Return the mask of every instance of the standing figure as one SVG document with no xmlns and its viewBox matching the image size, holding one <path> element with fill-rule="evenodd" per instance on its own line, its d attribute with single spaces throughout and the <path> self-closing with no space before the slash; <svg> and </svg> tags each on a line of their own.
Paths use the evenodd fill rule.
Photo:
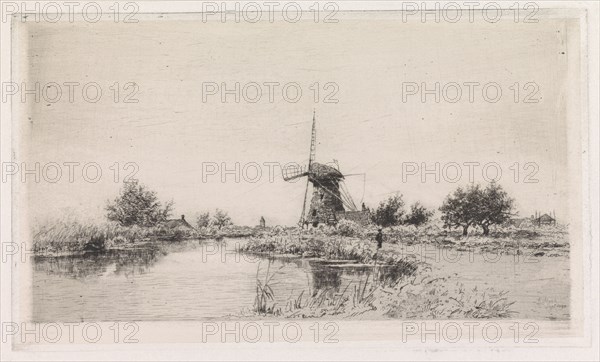
<svg viewBox="0 0 600 362">
<path fill-rule="evenodd" d="M 375 238 L 375 239 L 377 243 L 377 249 L 381 249 L 382 247 L 383 239 L 382 228 L 380 228 L 379 227 L 378 232 Z"/>
</svg>

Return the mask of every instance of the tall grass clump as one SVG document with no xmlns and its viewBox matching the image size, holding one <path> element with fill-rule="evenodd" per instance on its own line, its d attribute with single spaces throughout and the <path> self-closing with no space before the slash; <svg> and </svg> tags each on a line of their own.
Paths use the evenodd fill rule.
<svg viewBox="0 0 600 362">
<path fill-rule="evenodd" d="M 122 226 L 117 223 L 111 222 L 98 224 L 89 222 L 83 222 L 75 220 L 57 220 L 50 223 L 39 225 L 33 228 L 33 248 L 34 252 L 39 254 L 46 253 L 56 253 L 73 252 L 96 251 L 106 250 L 108 248 L 118 247 L 146 240 L 157 234 L 156 227 Z"/>
<path fill-rule="evenodd" d="M 272 260 L 269 260 L 264 280 L 259 277 L 260 269 L 260 263 L 257 269 L 256 280 L 256 294 L 253 308 L 253 312 L 260 315 L 279 315 L 281 310 L 277 310 L 272 287 L 272 279 L 278 273 L 276 272 L 270 273 L 272 262 Z"/>
<path fill-rule="evenodd" d="M 510 307 L 515 303 L 508 299 L 507 292 L 497 291 L 491 288 L 480 290 L 476 288 L 467 288 L 459 282 L 453 281 L 449 278 L 436 278 L 429 275 L 398 275 L 394 278 L 381 278 L 382 268 L 374 266 L 372 272 L 364 279 L 352 281 L 344 287 L 302 291 L 297 296 L 288 298 L 284 305 L 278 306 L 273 285 L 273 279 L 278 272 L 270 272 L 270 262 L 263 280 L 257 273 L 257 282 L 255 302 L 251 312 L 256 315 L 289 318 L 317 318 L 326 316 L 331 317 L 349 318 L 367 314 L 373 317 L 383 317 L 395 319 L 492 319 L 512 317 L 515 313 Z"/>
<path fill-rule="evenodd" d="M 369 283 L 368 278 L 363 283 L 362 279 L 358 284 L 350 283 L 342 290 L 336 290 L 332 288 L 326 288 L 313 291 L 302 291 L 295 297 L 289 297 L 284 306 L 278 306 L 272 286 L 276 284 L 273 279 L 283 267 L 272 273 L 270 260 L 264 278 L 259 277 L 260 267 L 258 267 L 256 281 L 256 294 L 253 307 L 251 311 L 254 315 L 269 316 L 280 316 L 286 318 L 313 318 L 325 316 L 344 316 L 355 315 L 374 310 L 373 283 Z"/>
</svg>

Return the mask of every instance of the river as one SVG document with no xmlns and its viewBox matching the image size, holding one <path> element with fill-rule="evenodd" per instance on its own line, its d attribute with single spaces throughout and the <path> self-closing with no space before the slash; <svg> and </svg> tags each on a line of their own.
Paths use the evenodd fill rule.
<svg viewBox="0 0 600 362">
<path fill-rule="evenodd" d="M 133 321 L 208 320 L 239 316 L 242 310 L 252 308 L 256 294 L 256 278 L 264 280 L 267 269 L 273 275 L 272 286 L 277 304 L 284 305 L 289 298 L 323 288 L 343 289 L 350 283 L 357 283 L 367 279 L 372 268 L 348 265 L 344 267 L 316 259 L 306 259 L 291 257 L 266 258 L 237 252 L 237 246 L 244 240 L 232 239 L 219 242 L 193 240 L 137 249 L 113 250 L 105 253 L 82 256 L 34 257 L 32 320 L 36 322 Z M 513 308 L 517 313 L 517 318 L 564 320 L 569 318 L 569 260 L 567 256 L 533 258 L 506 256 L 498 257 L 462 252 L 449 253 L 435 247 L 434 252 L 420 253 L 435 273 L 446 276 L 453 275 L 468 287 L 492 287 L 509 292 L 508 298 L 515 301 Z"/>
</svg>

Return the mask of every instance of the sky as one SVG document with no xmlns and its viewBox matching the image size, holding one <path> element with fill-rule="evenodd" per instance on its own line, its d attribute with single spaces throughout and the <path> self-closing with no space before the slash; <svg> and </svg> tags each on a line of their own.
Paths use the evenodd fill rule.
<svg viewBox="0 0 600 362">
<path fill-rule="evenodd" d="M 175 202 L 174 216 L 185 214 L 188 220 L 204 210 L 225 209 L 237 224 L 256 225 L 262 215 L 269 224 L 294 225 L 299 218 L 306 184 L 304 178 L 295 183 L 282 181 L 280 168 L 274 167 L 275 178 L 269 180 L 269 164 L 306 163 L 309 155 L 311 120 L 315 112 L 317 132 L 316 161 L 326 163 L 336 160 L 343 174 L 367 174 L 347 177 L 346 184 L 356 203 L 375 206 L 386 197 L 401 193 L 408 205 L 417 201 L 436 210 L 447 194 L 469 182 L 467 163 L 480 163 L 474 169 L 474 181 L 483 184 L 482 165 L 495 162 L 503 172 L 498 182 L 514 197 L 520 217 L 554 210 L 559 219 L 568 219 L 572 185 L 579 180 L 578 120 L 572 117 L 571 89 L 579 48 L 572 38 L 577 24 L 556 18 L 542 18 L 538 24 L 511 23 L 402 23 L 398 15 L 382 13 L 341 14 L 339 23 L 327 24 L 309 21 L 242 23 L 201 22 L 199 15 L 150 15 L 136 24 L 66 22 L 21 24 L 17 30 L 17 76 L 28 85 L 58 83 L 63 93 L 61 100 L 19 103 L 14 150 L 17 161 L 28 165 L 73 162 L 98 164 L 103 174 L 97 183 L 86 181 L 77 167 L 70 183 L 63 165 L 62 176 L 56 183 L 27 181 L 17 186 L 30 216 L 35 219 L 53 218 L 66 213 L 102 220 L 106 203 L 118 195 L 122 180 L 134 168 L 124 169 L 126 163 L 136 164 L 135 178 L 156 192 L 161 200 Z M 454 103 L 428 95 L 423 103 L 420 92 L 408 96 L 411 84 L 434 90 L 436 85 L 459 84 L 463 96 Z M 74 102 L 68 102 L 66 82 L 97 83 L 103 92 L 99 102 L 84 101 L 80 87 L 74 91 Z M 433 173 L 421 179 L 422 166 L 432 169 L 439 162 L 441 177 L 444 165 L 461 165 L 462 176 L 453 182 L 455 166 L 447 166 L 448 177 L 435 182 Z M 503 92 L 496 104 L 482 98 L 482 85 L 494 82 Z M 122 102 L 133 88 L 123 88 L 129 82 L 136 82 L 135 103 Z M 233 90 L 240 83 L 240 102 L 231 93 L 221 100 L 223 88 Z M 222 167 L 232 170 L 239 163 L 239 183 L 231 173 L 222 177 Z M 468 96 L 468 82 L 477 82 L 472 103 Z M 268 82 L 277 82 L 271 103 L 268 93 Z M 537 103 L 522 102 L 532 90 Z M 263 95 L 252 104 L 257 83 Z M 447 86 L 447 99 L 455 97 L 455 88 Z M 114 83 L 119 82 L 118 102 L 114 102 Z M 282 93 L 283 85 L 288 85 L 287 100 Z M 415 175 L 405 172 L 417 164 Z M 298 87 L 303 94 L 293 103 Z M 115 162 L 121 171 L 115 181 Z M 515 102 L 515 82 L 520 91 Z M 260 165 L 260 177 L 256 176 L 256 165 Z M 495 178 L 494 167 L 487 175 Z M 493 99 L 495 87 L 487 95 Z M 320 90 L 315 102 L 315 88 Z"/>
</svg>

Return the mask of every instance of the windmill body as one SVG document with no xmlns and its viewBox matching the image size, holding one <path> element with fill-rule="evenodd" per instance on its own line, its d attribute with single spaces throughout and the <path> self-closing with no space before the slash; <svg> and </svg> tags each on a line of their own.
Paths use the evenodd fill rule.
<svg viewBox="0 0 600 362">
<path fill-rule="evenodd" d="M 342 218 L 350 218 L 362 224 L 368 219 L 364 211 L 358 211 L 352 199 L 344 186 L 344 175 L 335 167 L 315 162 L 316 146 L 316 124 L 314 114 L 313 117 L 309 163 L 304 173 L 296 169 L 284 171 L 283 179 L 287 181 L 303 177 L 307 177 L 305 195 L 299 224 L 302 226 L 308 225 L 317 226 L 323 223 L 330 224 L 334 224 Z M 306 208 L 309 186 L 312 185 L 312 195 L 308 209 Z"/>
<path fill-rule="evenodd" d="M 305 222 L 316 226 L 320 223 L 326 223 L 331 224 L 337 221 L 336 213 L 345 212 L 340 189 L 340 182 L 345 178 L 338 170 L 331 166 L 325 165 L 318 163 L 312 163 L 308 178 L 313 187 L 313 192 L 310 204 L 309 211 L 305 217 Z"/>
</svg>

